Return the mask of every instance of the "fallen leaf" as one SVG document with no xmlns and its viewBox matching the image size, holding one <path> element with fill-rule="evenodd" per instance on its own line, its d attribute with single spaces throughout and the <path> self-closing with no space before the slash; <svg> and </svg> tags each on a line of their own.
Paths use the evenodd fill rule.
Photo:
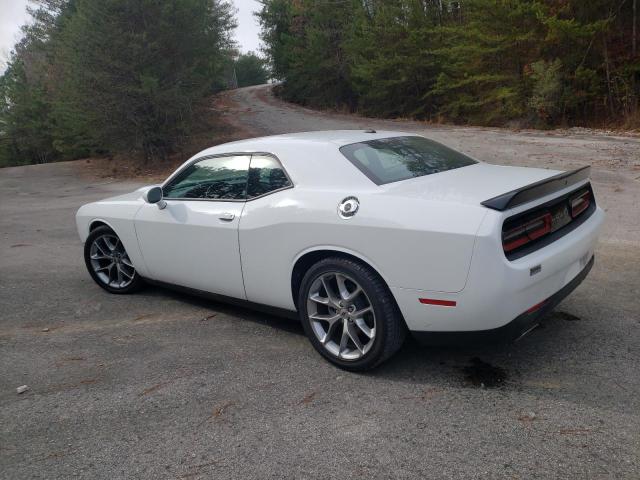
<svg viewBox="0 0 640 480">
<path fill-rule="evenodd" d="M 429 400 L 442 393 L 442 389 L 434 388 L 429 388 L 424 390 L 420 398 L 423 400 Z"/>
<path fill-rule="evenodd" d="M 217 418 L 221 417 L 225 410 L 234 404 L 233 402 L 229 401 L 224 404 L 213 409 L 211 414 L 203 421 L 199 424 L 201 425 L 213 419 L 217 419 Z"/>
<path fill-rule="evenodd" d="M 317 393 L 317 392 L 314 391 L 306 395 L 299 403 L 299 405 L 306 404 L 310 404 L 313 400 Z"/>
<path fill-rule="evenodd" d="M 53 452 L 47 455 L 46 459 L 53 458 L 59 458 L 67 456 L 72 454 L 76 452 L 76 450 L 70 450 L 72 451 L 64 452 L 66 451 Z"/>
<path fill-rule="evenodd" d="M 577 428 L 573 429 L 562 429 L 557 433 L 564 434 L 572 434 L 581 435 L 586 434 L 591 432 L 591 429 L 583 428 Z"/>
<path fill-rule="evenodd" d="M 524 414 L 518 417 L 518 420 L 524 423 L 529 423 L 533 422 L 536 418 L 536 414 L 532 412 L 531 412 L 527 414 Z"/>
<path fill-rule="evenodd" d="M 137 396 L 145 396 L 164 387 L 164 386 L 168 385 L 169 382 L 163 382 L 146 389 Z"/>
</svg>

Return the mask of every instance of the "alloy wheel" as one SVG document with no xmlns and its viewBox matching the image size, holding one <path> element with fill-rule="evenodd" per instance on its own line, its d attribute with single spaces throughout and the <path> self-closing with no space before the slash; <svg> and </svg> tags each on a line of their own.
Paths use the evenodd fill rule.
<svg viewBox="0 0 640 480">
<path fill-rule="evenodd" d="M 307 314 L 313 331 L 320 343 L 332 356 L 344 360 L 356 360 L 362 358 L 372 348 L 376 334 L 376 318 L 371 302 L 362 287 L 351 277 L 339 272 L 329 272 L 319 275 L 311 284 L 307 299 Z"/>
<path fill-rule="evenodd" d="M 115 234 L 104 234 L 95 238 L 91 246 L 89 255 L 91 266 L 96 275 L 102 283 L 112 288 L 121 289 L 125 288 L 133 282 L 136 272 L 134 267 L 120 239 Z"/>
</svg>

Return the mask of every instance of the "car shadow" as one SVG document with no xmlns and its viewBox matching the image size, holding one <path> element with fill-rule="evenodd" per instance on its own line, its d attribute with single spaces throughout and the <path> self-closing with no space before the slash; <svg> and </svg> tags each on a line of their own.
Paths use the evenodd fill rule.
<svg viewBox="0 0 640 480">
<path fill-rule="evenodd" d="M 470 344 L 453 344 L 435 347 L 422 345 L 409 334 L 402 348 L 391 359 L 372 371 L 353 374 L 372 376 L 396 382 L 410 382 L 416 384 L 453 384 L 476 388 L 512 388 L 520 385 L 522 379 L 549 366 L 549 353 L 562 348 L 562 337 L 575 327 L 571 323 L 580 318 L 563 311 L 553 311 L 544 320 L 541 325 L 519 341 L 510 343 Z M 259 311 L 248 307 L 225 303 L 213 299 L 159 286 L 149 286 L 144 294 L 153 297 L 166 297 L 203 309 L 212 309 L 219 313 L 296 335 L 305 336 L 302 326 L 297 320 Z M 318 361 L 323 361 L 318 355 Z"/>
<path fill-rule="evenodd" d="M 409 382 L 415 384 L 450 386 L 469 388 L 516 390 L 530 389 L 540 391 L 561 388 L 564 378 L 562 365 L 569 356 L 573 362 L 580 363 L 587 354 L 583 349 L 578 348 L 567 354 L 565 350 L 568 342 L 576 342 L 576 326 L 565 320 L 572 320 L 578 317 L 563 311 L 553 311 L 546 316 L 538 327 L 517 341 L 508 343 L 470 344 L 451 345 L 434 347 L 422 345 L 412 338 L 408 339 L 401 350 L 390 360 L 371 373 L 377 377 L 396 382 Z"/>
<path fill-rule="evenodd" d="M 540 326 L 517 342 L 511 343 L 453 345 L 437 347 L 423 346 L 410 336 L 400 350 L 391 358 L 375 369 L 359 373 L 341 371 L 338 367 L 329 367 L 324 359 L 308 345 L 309 364 L 321 369 L 334 368 L 336 376 L 352 376 L 366 381 L 376 380 L 385 384 L 399 383 L 415 393 L 415 401 L 427 401 L 440 395 L 457 391 L 492 391 L 499 395 L 507 395 L 514 392 L 523 393 L 534 398 L 567 398 L 585 405 L 597 406 L 607 401 L 607 396 L 614 392 L 619 402 L 615 407 L 625 415 L 632 410 L 636 398 L 632 395 L 633 389 L 626 386 L 618 379 L 601 375 L 598 368 L 591 368 L 594 350 L 600 348 L 598 325 L 602 324 L 592 318 L 581 319 L 570 311 L 590 311 L 588 306 L 577 309 L 571 300 L 547 315 Z M 165 297 L 206 310 L 210 310 L 269 329 L 274 329 L 302 338 L 305 334 L 300 323 L 291 319 L 160 287 L 149 287 L 144 294 L 153 297 Z"/>
<path fill-rule="evenodd" d="M 302 326 L 299 321 L 287 317 L 259 311 L 248 306 L 244 306 L 227 303 L 211 298 L 207 296 L 203 296 L 166 287 L 153 285 L 149 285 L 144 289 L 144 294 L 150 297 L 160 297 L 169 298 L 198 308 L 214 310 L 219 313 L 244 320 L 278 329 L 290 333 L 305 336 Z"/>
</svg>

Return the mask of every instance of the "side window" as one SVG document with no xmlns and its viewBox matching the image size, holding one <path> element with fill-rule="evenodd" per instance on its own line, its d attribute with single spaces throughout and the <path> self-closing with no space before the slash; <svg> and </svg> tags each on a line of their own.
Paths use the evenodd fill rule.
<svg viewBox="0 0 640 480">
<path fill-rule="evenodd" d="M 287 187 L 292 185 L 279 162 L 274 157 L 263 155 L 252 155 L 248 181 L 248 198 L 252 198 L 263 195 L 270 192 Z"/>
<path fill-rule="evenodd" d="M 206 158 L 190 165 L 163 188 L 163 196 L 168 199 L 172 198 L 181 199 L 242 200 L 246 199 L 246 190 L 250 159 L 249 155 Z"/>
</svg>

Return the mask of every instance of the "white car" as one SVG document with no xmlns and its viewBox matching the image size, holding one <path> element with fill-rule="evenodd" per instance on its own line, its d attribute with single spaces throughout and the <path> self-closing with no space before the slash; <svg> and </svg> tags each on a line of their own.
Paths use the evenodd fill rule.
<svg viewBox="0 0 640 480">
<path fill-rule="evenodd" d="M 299 316 L 311 343 L 324 357 L 344 369 L 361 370 L 377 366 L 399 349 L 408 331 L 427 343 L 460 338 L 462 332 L 473 333 L 472 338 L 517 338 L 538 324 L 539 318 L 573 290 L 589 272 L 604 214 L 595 201 L 589 181 L 589 167 L 566 173 L 543 169 L 489 165 L 413 133 L 347 130 L 303 133 L 258 138 L 220 145 L 201 152 L 183 164 L 160 186 L 145 187 L 131 193 L 82 206 L 76 218 L 89 272 L 101 288 L 113 293 L 131 293 L 147 281 L 214 295 L 218 299 L 240 301 Z"/>
</svg>

